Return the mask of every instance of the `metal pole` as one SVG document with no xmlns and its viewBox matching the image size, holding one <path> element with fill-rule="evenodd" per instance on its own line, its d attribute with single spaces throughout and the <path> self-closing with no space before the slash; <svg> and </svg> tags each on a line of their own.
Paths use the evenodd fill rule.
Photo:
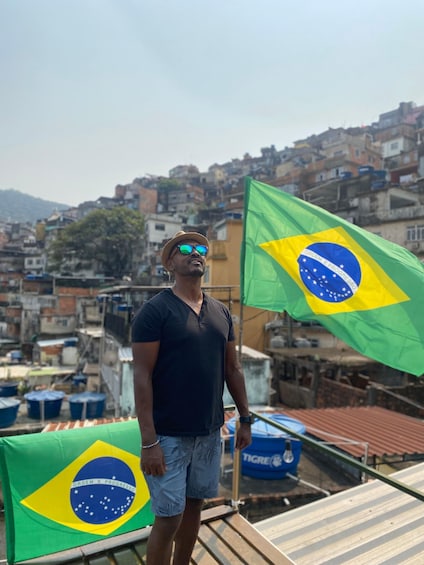
<svg viewBox="0 0 424 565">
<path fill-rule="evenodd" d="M 239 423 L 237 417 L 236 419 L 234 439 L 233 462 L 232 491 L 232 499 L 231 503 L 233 507 L 238 508 L 240 504 L 239 495 L 240 486 L 241 464 L 240 465 L 241 457 L 241 451 L 235 449 L 235 445 L 239 428 Z M 242 354 L 243 332 L 243 304 L 240 298 L 240 314 L 239 335 L 238 356 L 238 360 L 241 367 L 242 361 Z M 237 410 L 235 415 L 237 416 Z"/>
<path fill-rule="evenodd" d="M 232 487 L 232 497 L 231 504 L 233 507 L 238 508 L 240 504 L 239 495 L 240 488 L 240 484 L 241 464 L 240 466 L 241 451 L 235 448 L 235 444 L 239 427 L 240 425 L 238 421 L 236 421 L 234 440 L 233 464 Z"/>
<path fill-rule="evenodd" d="M 240 314 L 239 329 L 239 333 L 238 354 L 238 359 L 241 366 L 242 354 L 243 334 L 243 327 L 244 307 L 242 302 L 240 298 Z"/>
</svg>

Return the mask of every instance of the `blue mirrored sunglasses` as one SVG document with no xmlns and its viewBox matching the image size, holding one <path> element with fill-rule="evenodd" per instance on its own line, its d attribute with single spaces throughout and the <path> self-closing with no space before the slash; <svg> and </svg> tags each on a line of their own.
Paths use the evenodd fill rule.
<svg viewBox="0 0 424 565">
<path fill-rule="evenodd" d="M 179 244 L 176 247 L 182 255 L 189 255 L 195 251 L 200 255 L 204 257 L 207 255 L 208 251 L 208 247 L 204 245 Z"/>
</svg>

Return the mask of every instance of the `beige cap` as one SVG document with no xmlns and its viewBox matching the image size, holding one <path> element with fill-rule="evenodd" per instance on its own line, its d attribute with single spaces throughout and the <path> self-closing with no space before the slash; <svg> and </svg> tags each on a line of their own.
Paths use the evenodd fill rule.
<svg viewBox="0 0 424 565">
<path fill-rule="evenodd" d="M 202 245 L 209 246 L 209 242 L 207 238 L 203 235 L 197 232 L 189 232 L 179 231 L 169 240 L 167 242 L 163 248 L 161 255 L 162 264 L 166 269 L 169 258 L 172 251 L 177 244 L 184 241 L 193 241 Z"/>
</svg>

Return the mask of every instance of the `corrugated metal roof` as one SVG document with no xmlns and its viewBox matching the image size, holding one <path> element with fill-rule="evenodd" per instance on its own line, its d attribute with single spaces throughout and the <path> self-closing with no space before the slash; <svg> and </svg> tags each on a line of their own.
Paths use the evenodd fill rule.
<svg viewBox="0 0 424 565">
<path fill-rule="evenodd" d="M 365 406 L 363 407 L 352 407 L 313 409 L 284 410 L 284 413 L 303 422 L 306 427 L 307 433 L 321 440 L 333 443 L 338 443 L 340 438 L 345 438 L 359 443 L 344 443 L 338 447 L 355 457 L 362 457 L 364 453 L 364 443 L 368 444 L 368 458 L 389 456 L 424 455 L 424 421 L 397 412 L 374 406 Z"/>
<path fill-rule="evenodd" d="M 292 359 L 295 358 L 309 358 L 313 357 L 322 362 L 334 363 L 341 366 L 360 367 L 367 365 L 377 364 L 377 362 L 361 354 L 350 348 L 345 348 L 341 349 L 335 347 L 331 348 L 323 347 L 314 348 L 308 347 L 299 347 L 295 348 L 270 348 L 266 350 L 274 358 Z"/>
<path fill-rule="evenodd" d="M 72 336 L 68 336 L 70 337 L 57 338 L 53 339 L 37 340 L 36 345 L 37 345 L 42 348 L 57 345 L 62 345 L 68 340 L 73 339 L 77 339 Z"/>
<path fill-rule="evenodd" d="M 130 417 L 117 417 L 115 418 L 102 418 L 79 420 L 73 420 L 57 422 L 49 422 L 42 430 L 42 432 L 48 432 L 66 430 L 74 429 L 91 427 L 99 425 L 106 424 L 121 422 L 134 419 Z"/>
<path fill-rule="evenodd" d="M 259 351 L 249 347 L 245 345 L 242 345 L 242 356 L 248 357 L 254 359 L 271 359 L 271 357 Z M 237 344 L 236 348 L 238 352 L 239 346 Z"/>
<path fill-rule="evenodd" d="M 424 562 L 424 525 L 423 502 L 380 481 L 376 480 L 256 523 L 255 527 L 266 537 L 298 565 L 377 565 L 381 564 L 392 565 L 405 564 L 416 565 Z M 419 464 L 395 473 L 392 476 L 416 489 L 424 490 L 424 464 Z"/>
</svg>

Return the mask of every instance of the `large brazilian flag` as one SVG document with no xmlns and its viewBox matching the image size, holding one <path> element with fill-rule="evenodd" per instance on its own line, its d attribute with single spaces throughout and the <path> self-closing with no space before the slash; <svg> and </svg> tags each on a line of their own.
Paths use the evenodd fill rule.
<svg viewBox="0 0 424 565">
<path fill-rule="evenodd" d="M 394 368 L 419 376 L 424 373 L 424 265 L 411 253 L 405 249 L 346 221 L 318 207 L 263 183 L 247 178 L 245 191 L 244 232 L 241 256 L 241 291 L 243 304 L 278 312 L 286 311 L 297 320 L 314 320 L 362 354 Z"/>
<path fill-rule="evenodd" d="M 140 442 L 139 428 L 136 420 L 54 432 L 5 437 L 0 439 L 0 468 L 5 509 L 7 549 L 8 562 L 13 563 L 76 547 L 144 527 L 153 523 L 148 490 L 139 466 Z"/>
</svg>

